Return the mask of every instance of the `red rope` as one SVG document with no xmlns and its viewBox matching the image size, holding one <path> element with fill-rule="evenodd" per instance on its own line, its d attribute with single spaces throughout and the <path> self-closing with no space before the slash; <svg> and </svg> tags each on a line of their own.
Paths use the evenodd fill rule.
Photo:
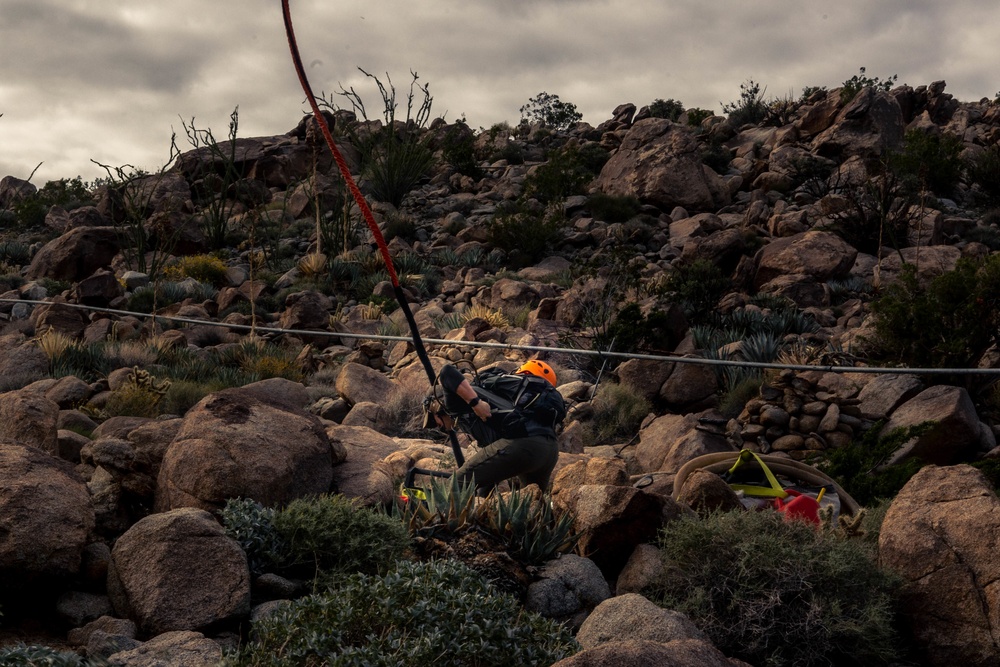
<svg viewBox="0 0 1000 667">
<path fill-rule="evenodd" d="M 399 281 L 384 238 L 364 197 L 357 186 L 343 157 L 335 143 L 325 118 L 321 112 L 306 76 L 297 45 L 292 24 L 288 0 L 282 0 L 283 17 L 289 46 L 296 72 L 316 120 L 337 164 L 342 176 L 374 237 L 387 269 L 392 285 L 399 289 Z"/>
</svg>

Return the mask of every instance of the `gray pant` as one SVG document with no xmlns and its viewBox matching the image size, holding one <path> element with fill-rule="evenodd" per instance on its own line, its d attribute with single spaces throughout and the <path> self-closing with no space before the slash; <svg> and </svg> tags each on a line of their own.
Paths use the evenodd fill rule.
<svg viewBox="0 0 1000 667">
<path fill-rule="evenodd" d="M 558 460 L 558 447 L 555 437 L 539 436 L 531 436 L 517 439 L 501 439 L 484 448 L 479 449 L 455 474 L 460 481 L 468 482 L 474 477 L 479 495 L 485 495 L 501 482 L 516 476 L 520 479 L 522 486 L 535 483 L 544 491 L 548 489 L 551 474 Z"/>
</svg>

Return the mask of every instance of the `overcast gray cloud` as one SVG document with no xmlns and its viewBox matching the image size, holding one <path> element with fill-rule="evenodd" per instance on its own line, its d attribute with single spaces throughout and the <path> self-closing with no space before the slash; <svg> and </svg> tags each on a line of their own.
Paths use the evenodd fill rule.
<svg viewBox="0 0 1000 667">
<path fill-rule="evenodd" d="M 410 69 L 431 85 L 435 113 L 453 120 L 464 115 L 473 128 L 519 119 L 519 107 L 543 89 L 577 105 L 587 121 L 597 126 L 622 102 L 644 105 L 658 98 L 674 98 L 688 105 L 716 110 L 738 97 L 740 84 L 751 78 L 766 86 L 768 96 L 798 96 L 805 86 L 837 86 L 865 66 L 869 75 L 917 85 L 945 79 L 948 91 L 963 101 L 993 96 L 1000 88 L 1000 44 L 994 29 L 1000 22 L 1000 4 L 975 0 L 844 0 L 834 3 L 805 0 L 715 0 L 506 0 L 502 2 L 382 0 L 291 0 L 298 41 L 315 90 L 329 93 L 352 86 L 365 95 L 370 115 L 379 115 L 379 98 L 358 67 L 381 76 L 388 72 L 400 90 L 408 85 Z M 156 168 L 167 158 L 172 130 L 183 144 L 182 118 L 224 136 L 230 112 L 239 105 L 241 136 L 280 134 L 294 127 L 305 107 L 289 58 L 278 0 L 178 0 L 140 3 L 99 0 L 0 0 L 0 173 L 26 177 L 41 162 L 33 182 L 80 175 L 88 180 L 103 174 L 92 161 Z"/>
</svg>

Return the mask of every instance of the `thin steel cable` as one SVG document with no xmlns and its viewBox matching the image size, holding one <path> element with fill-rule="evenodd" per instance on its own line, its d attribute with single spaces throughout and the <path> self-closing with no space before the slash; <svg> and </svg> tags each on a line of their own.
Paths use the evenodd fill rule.
<svg viewBox="0 0 1000 667">
<path fill-rule="evenodd" d="M 448 346 L 481 348 L 533 352 L 546 352 L 573 355 L 672 362 L 698 365 L 738 367 L 783 370 L 820 371 L 844 373 L 938 375 L 1000 375 L 1000 368 L 967 368 L 963 369 L 819 365 L 787 364 L 714 359 L 568 348 L 564 347 L 520 345 L 505 343 L 423 338 L 424 343 Z M 78 304 L 35 300 L 0 298 L 0 303 L 22 303 L 45 306 L 57 306 L 146 319 L 152 318 L 179 323 L 216 326 L 240 330 L 280 334 L 301 335 L 351 339 L 413 342 L 412 337 L 313 330 L 303 330 L 245 325 L 130 311 Z"/>
</svg>

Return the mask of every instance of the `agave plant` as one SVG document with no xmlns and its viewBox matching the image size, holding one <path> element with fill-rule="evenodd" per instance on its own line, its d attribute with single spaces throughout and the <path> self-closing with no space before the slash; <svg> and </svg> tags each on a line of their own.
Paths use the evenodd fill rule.
<svg viewBox="0 0 1000 667">
<path fill-rule="evenodd" d="M 424 500 L 411 499 L 407 502 L 394 505 L 393 513 L 403 521 L 412 536 L 432 537 L 441 533 L 456 534 L 475 525 L 475 515 L 478 510 L 475 484 L 470 482 L 462 482 L 455 475 L 445 479 L 432 477 L 429 484 L 423 491 Z"/>
<path fill-rule="evenodd" d="M 509 493 L 496 496 L 487 506 L 486 517 L 490 530 L 510 546 L 511 555 L 530 564 L 541 563 L 552 558 L 555 554 L 569 552 L 580 538 L 573 530 L 574 519 L 568 512 L 557 515 L 553 512 L 551 500 L 548 496 L 515 490 Z"/>
</svg>

